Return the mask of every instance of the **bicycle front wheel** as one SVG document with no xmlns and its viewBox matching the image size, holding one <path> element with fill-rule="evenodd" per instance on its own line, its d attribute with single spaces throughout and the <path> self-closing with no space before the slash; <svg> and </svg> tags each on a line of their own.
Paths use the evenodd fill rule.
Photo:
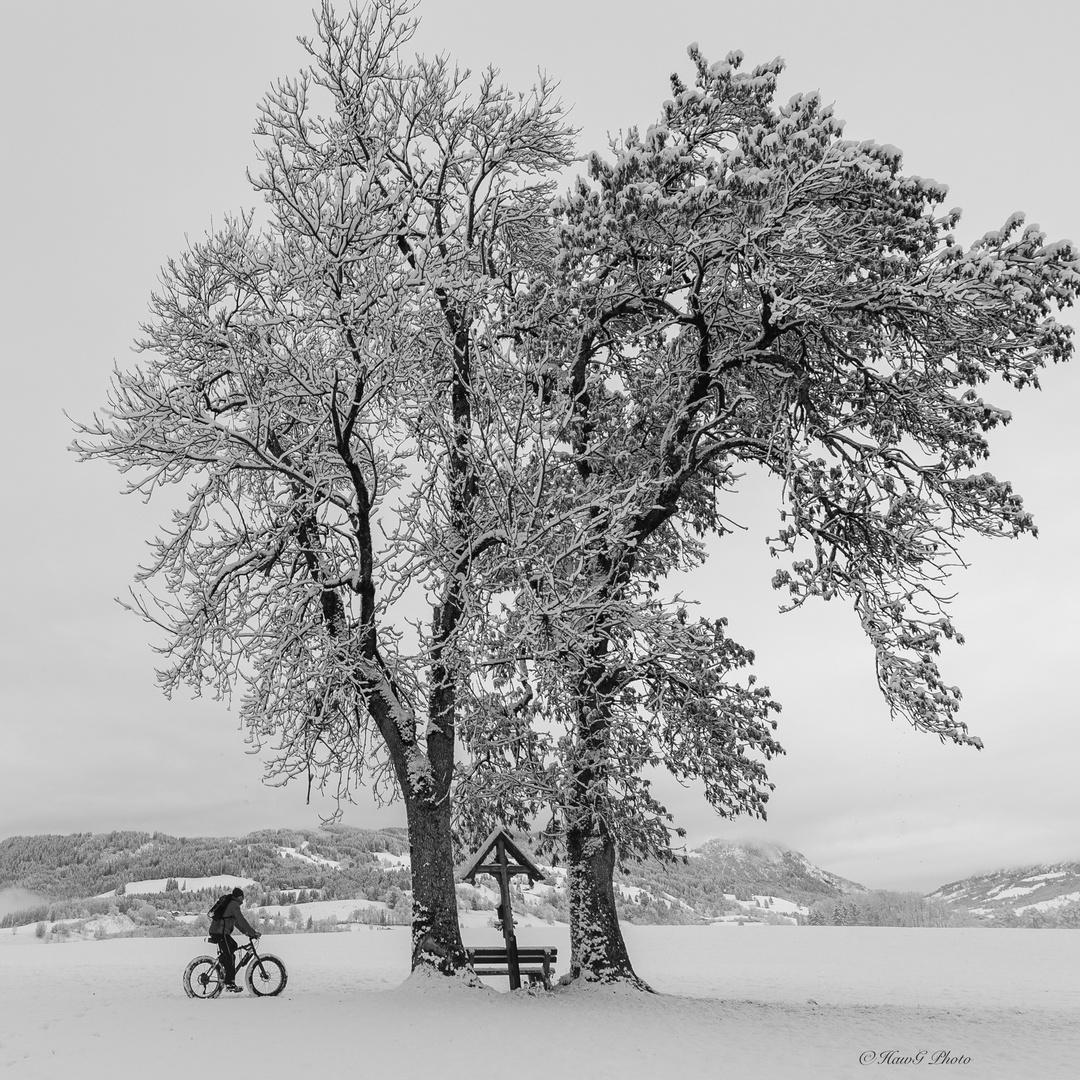
<svg viewBox="0 0 1080 1080">
<path fill-rule="evenodd" d="M 278 957 L 268 954 L 260 954 L 257 958 L 253 958 L 246 971 L 245 979 L 248 990 L 255 996 L 276 996 L 284 990 L 288 977 L 284 963 Z"/>
<path fill-rule="evenodd" d="M 184 972 L 183 983 L 187 996 L 192 998 L 209 999 L 217 997 L 221 993 L 224 983 L 223 974 L 217 960 L 211 956 L 198 956 L 191 961 Z"/>
</svg>

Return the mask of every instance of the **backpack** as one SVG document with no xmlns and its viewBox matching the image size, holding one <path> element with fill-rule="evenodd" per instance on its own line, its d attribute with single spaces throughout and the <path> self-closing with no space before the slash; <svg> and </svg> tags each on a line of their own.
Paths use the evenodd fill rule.
<svg viewBox="0 0 1080 1080">
<path fill-rule="evenodd" d="M 225 910 L 235 897 L 230 893 L 222 896 L 217 900 L 207 912 L 208 915 L 212 921 L 223 919 Z"/>
<path fill-rule="evenodd" d="M 212 943 L 220 945 L 224 938 L 223 932 L 212 932 L 213 923 L 218 921 L 222 931 L 224 930 L 223 922 L 225 910 L 233 899 L 232 893 L 221 896 L 206 913 L 211 918 L 211 931 L 207 939 Z"/>
</svg>

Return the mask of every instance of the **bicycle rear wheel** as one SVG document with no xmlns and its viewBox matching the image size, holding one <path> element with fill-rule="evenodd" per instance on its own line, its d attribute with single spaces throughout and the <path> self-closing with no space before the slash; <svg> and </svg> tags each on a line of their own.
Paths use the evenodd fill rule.
<svg viewBox="0 0 1080 1080">
<path fill-rule="evenodd" d="M 284 963 L 278 958 L 270 954 L 260 954 L 257 958 L 253 958 L 246 970 L 245 979 L 248 990 L 255 996 L 275 996 L 284 990 L 288 977 Z"/>
<path fill-rule="evenodd" d="M 205 955 L 194 958 L 188 965 L 184 973 L 183 980 L 184 989 L 188 997 L 206 999 L 215 998 L 220 994 L 224 985 L 223 973 L 216 959 Z"/>
</svg>

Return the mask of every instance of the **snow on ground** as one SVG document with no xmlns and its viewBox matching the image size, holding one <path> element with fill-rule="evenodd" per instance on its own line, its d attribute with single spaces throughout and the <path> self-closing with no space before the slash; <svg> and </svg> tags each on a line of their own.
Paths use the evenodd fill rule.
<svg viewBox="0 0 1080 1080">
<path fill-rule="evenodd" d="M 1050 880 L 1067 876 L 1067 871 L 1054 871 L 1028 876 L 1021 880 L 1027 882 L 1045 880 Z"/>
<path fill-rule="evenodd" d="M 1070 893 L 1057 896 L 1050 899 L 1022 906 L 1015 909 L 1017 914 L 1021 914 L 1032 911 L 1039 910 L 1044 911 L 1063 906 L 1073 902 L 1080 901 L 1080 891 L 1075 891 Z"/>
<path fill-rule="evenodd" d="M 205 889 L 218 889 L 228 891 L 237 886 L 245 888 L 255 883 L 254 879 L 229 875 L 218 875 L 205 877 L 177 878 L 179 892 L 193 892 Z M 124 896 L 145 895 L 165 892 L 165 888 L 168 878 L 135 881 L 126 883 L 124 887 Z M 116 895 L 115 889 L 99 895 L 96 898 L 109 898 Z"/>
<path fill-rule="evenodd" d="M 791 925 L 796 925 L 796 915 L 800 914 L 804 916 L 809 915 L 809 908 L 779 897 L 763 894 L 756 894 L 748 901 L 740 901 L 734 893 L 726 893 L 722 895 L 727 902 L 738 905 L 738 909 L 712 921 L 721 924 L 739 923 L 750 917 L 759 918 L 763 912 L 771 913 Z"/>
<path fill-rule="evenodd" d="M 660 894 L 660 897 L 667 902 L 673 907 L 679 907 L 688 912 L 693 912 L 694 910 L 692 906 L 674 895 L 665 892 Z"/>
<path fill-rule="evenodd" d="M 522 944 L 554 945 L 558 946 L 568 932 L 567 924 L 563 923 L 550 922 L 534 914 L 514 911 L 513 918 L 515 929 Z M 496 912 L 492 910 L 458 910 L 459 921 L 466 944 L 480 945 L 488 943 L 483 934 L 471 933 L 474 931 L 487 929 L 493 936 L 490 944 L 502 944 L 501 932 L 495 930 L 494 923 Z M 542 929 L 525 937 L 519 933 L 523 929 L 546 928 L 551 927 L 550 933 Z"/>
<path fill-rule="evenodd" d="M 270 917 L 278 915 L 288 918 L 294 907 L 300 914 L 305 922 L 309 917 L 317 921 L 334 918 L 341 922 L 347 921 L 354 911 L 366 909 L 388 909 L 384 902 L 360 899 L 343 899 L 320 901 L 313 901 L 298 905 L 285 904 L 281 905 L 269 905 L 245 909 L 249 915 L 254 910 L 259 916 L 266 915 Z"/>
<path fill-rule="evenodd" d="M 759 906 L 783 915 L 807 914 L 809 909 L 803 906 L 786 899 L 769 895 L 759 895 L 755 894 L 752 899 Z"/>
<path fill-rule="evenodd" d="M 6 1080 L 82 1080 L 131 1075 L 180 1080 L 204 1073 L 288 1079 L 309 1074 L 457 1080 L 491 1074 L 663 1080 L 749 1076 L 757 1080 L 840 1080 L 877 1075 L 867 1065 L 897 1063 L 906 1055 L 928 1064 L 942 1051 L 959 1063 L 939 1074 L 977 1080 L 1073 1077 L 1080 1057 L 1080 934 L 1064 931 L 735 926 L 624 926 L 637 969 L 661 993 L 651 996 L 593 988 L 509 994 L 406 979 L 410 938 L 407 928 L 263 938 L 263 948 L 284 958 L 290 981 L 282 997 L 258 1000 L 243 994 L 214 1001 L 188 1000 L 180 987 L 183 968 L 205 945 L 194 939 L 131 939 L 46 945 L 27 935 L 0 935 L 0 1072 Z M 547 926 L 519 934 L 521 944 L 558 944 L 560 973 L 566 968 L 567 927 Z M 467 943 L 496 942 L 495 931 L 465 926 Z M 493 1048 L 510 1052 L 510 1064 L 500 1070 Z M 892 1072 L 920 1076 L 915 1065 Z"/>
<path fill-rule="evenodd" d="M 374 856 L 383 866 L 408 869 L 410 866 L 410 856 L 406 854 L 397 855 L 386 852 L 372 852 Z"/>
<path fill-rule="evenodd" d="M 88 919 L 67 919 L 44 923 L 43 938 L 47 941 L 70 939 L 78 940 L 95 938 L 99 936 L 126 934 L 136 930 L 138 925 L 126 914 L 92 916 Z M 37 936 L 38 923 L 29 923 L 12 928 L 4 933 Z"/>
<path fill-rule="evenodd" d="M 310 854 L 306 850 L 309 844 L 305 841 L 299 849 L 290 847 L 279 847 L 278 852 L 281 857 L 289 857 L 316 865 L 337 869 L 341 869 L 341 863 L 316 854 Z"/>
<path fill-rule="evenodd" d="M 1010 899 L 1025 895 L 1035 891 L 1038 886 L 1016 886 L 1008 888 L 1000 887 L 991 890 L 987 895 L 994 900 Z"/>
</svg>

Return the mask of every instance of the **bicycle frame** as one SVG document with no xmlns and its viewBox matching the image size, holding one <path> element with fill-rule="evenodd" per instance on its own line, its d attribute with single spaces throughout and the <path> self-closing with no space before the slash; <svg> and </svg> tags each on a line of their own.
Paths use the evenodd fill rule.
<svg viewBox="0 0 1080 1080">
<path fill-rule="evenodd" d="M 246 942 L 239 944 L 234 955 L 234 969 L 237 974 L 251 961 L 253 957 L 257 960 L 259 959 L 254 938 L 249 938 Z M 217 967 L 223 976 L 224 972 L 221 963 L 220 950 L 217 961 Z"/>
<path fill-rule="evenodd" d="M 289 977 L 282 959 L 269 953 L 260 954 L 253 938 L 236 947 L 232 954 L 232 965 L 234 969 L 234 979 L 245 968 L 247 988 L 258 997 L 275 996 L 283 991 Z M 193 958 L 185 971 L 183 982 L 188 997 L 213 998 L 219 995 L 224 985 L 225 965 L 220 949 L 216 956 L 205 955 Z"/>
</svg>

